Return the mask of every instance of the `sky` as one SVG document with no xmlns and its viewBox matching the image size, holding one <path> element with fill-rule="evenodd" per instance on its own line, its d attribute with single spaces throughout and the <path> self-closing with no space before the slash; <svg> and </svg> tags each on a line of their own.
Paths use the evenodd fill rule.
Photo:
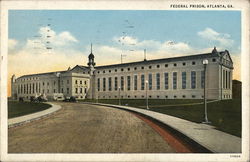
<svg viewBox="0 0 250 162">
<path fill-rule="evenodd" d="M 158 10 L 9 10 L 8 29 L 8 70 L 9 78 L 14 74 L 18 77 L 25 74 L 65 70 L 76 65 L 87 65 L 87 58 L 90 52 L 90 44 L 93 43 L 93 52 L 95 56 L 95 61 L 97 65 L 103 65 L 121 63 L 121 55 L 123 53 L 122 62 L 140 61 L 144 59 L 143 50 L 147 49 L 147 59 L 153 59 L 198 54 L 211 52 L 215 45 L 218 51 L 228 49 L 234 62 L 234 74 L 233 79 L 240 79 L 241 32 L 241 11 L 180 11 Z"/>
</svg>

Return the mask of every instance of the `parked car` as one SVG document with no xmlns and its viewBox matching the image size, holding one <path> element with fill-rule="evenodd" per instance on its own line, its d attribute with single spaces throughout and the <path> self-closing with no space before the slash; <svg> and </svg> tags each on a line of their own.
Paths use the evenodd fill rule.
<svg viewBox="0 0 250 162">
<path fill-rule="evenodd" d="M 73 96 L 69 97 L 67 97 L 62 101 L 67 102 L 76 102 L 76 98 Z"/>
<path fill-rule="evenodd" d="M 40 102 L 47 102 L 48 100 L 42 96 L 38 96 L 40 97 L 37 97 L 39 103 Z"/>
<path fill-rule="evenodd" d="M 19 97 L 19 102 L 24 102 L 24 98 L 23 97 Z"/>
</svg>

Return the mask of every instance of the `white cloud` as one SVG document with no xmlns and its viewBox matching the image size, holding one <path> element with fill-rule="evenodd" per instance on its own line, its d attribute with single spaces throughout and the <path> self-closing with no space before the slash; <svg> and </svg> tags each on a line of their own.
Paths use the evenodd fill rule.
<svg viewBox="0 0 250 162">
<path fill-rule="evenodd" d="M 124 46 L 134 45 L 132 44 L 137 44 L 138 41 L 137 38 L 134 38 L 130 36 L 122 36 L 118 37 L 114 37 L 113 40 L 118 43 L 121 44 L 126 45 Z"/>
<path fill-rule="evenodd" d="M 217 32 L 214 30 L 210 28 L 208 28 L 204 29 L 204 30 L 197 33 L 200 37 L 205 39 L 218 42 L 221 46 L 228 47 L 233 46 L 231 45 L 235 42 L 231 39 L 231 36 L 229 34 L 225 33 L 221 33 Z"/>
<path fill-rule="evenodd" d="M 12 50 L 17 46 L 18 42 L 17 40 L 13 39 L 9 39 L 8 42 L 8 49 L 11 50 Z"/>
<path fill-rule="evenodd" d="M 50 45 L 51 46 L 59 47 L 68 46 L 72 44 L 70 43 L 76 43 L 79 41 L 68 31 L 64 31 L 60 33 L 57 34 L 56 32 L 49 27 L 41 27 L 39 30 L 39 37 L 35 39 L 31 39 L 30 41 L 33 41 L 33 44 L 36 40 L 36 42 L 40 42 L 42 47 Z"/>
</svg>

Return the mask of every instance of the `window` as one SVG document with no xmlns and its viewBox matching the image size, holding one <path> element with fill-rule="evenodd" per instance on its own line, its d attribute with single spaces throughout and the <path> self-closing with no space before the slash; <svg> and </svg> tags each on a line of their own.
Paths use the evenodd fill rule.
<svg viewBox="0 0 250 162">
<path fill-rule="evenodd" d="M 82 88 L 80 88 L 80 94 L 82 94 L 83 90 L 82 92 Z"/>
<path fill-rule="evenodd" d="M 103 73 L 105 73 L 105 70 L 103 70 Z"/>
<path fill-rule="evenodd" d="M 23 86 L 21 84 L 21 93 L 23 93 Z"/>
<path fill-rule="evenodd" d="M 109 70 L 109 73 L 111 73 L 111 70 Z"/>
<path fill-rule="evenodd" d="M 186 89 L 186 72 L 182 72 L 182 89 Z"/>
<path fill-rule="evenodd" d="M 141 68 L 142 69 L 144 69 L 143 65 Z"/>
<path fill-rule="evenodd" d="M 101 71 L 96 72 L 99 74 L 100 72 Z"/>
<path fill-rule="evenodd" d="M 182 63 L 184 67 L 186 64 L 185 62 Z"/>
<path fill-rule="evenodd" d="M 153 68 L 151 67 L 153 66 L 149 66 L 149 69 Z"/>
<path fill-rule="evenodd" d="M 75 84 L 78 84 L 78 82 L 79 81 L 75 80 Z"/>
<path fill-rule="evenodd" d="M 85 86 L 87 83 L 87 81 L 84 81 Z"/>
<path fill-rule="evenodd" d="M 173 72 L 173 89 L 177 89 L 177 72 Z"/>
<path fill-rule="evenodd" d="M 113 90 L 112 89 L 112 78 L 110 77 L 109 76 L 108 81 L 109 91 Z"/>
<path fill-rule="evenodd" d="M 47 93 L 49 93 L 49 89 L 47 89 Z"/>
<path fill-rule="evenodd" d="M 131 77 L 129 76 L 127 76 L 127 90 L 130 90 L 131 84 Z"/>
<path fill-rule="evenodd" d="M 205 71 L 201 71 L 201 88 L 204 88 L 205 78 Z"/>
<path fill-rule="evenodd" d="M 114 88 L 116 92 L 118 88 L 118 79 L 119 78 L 115 77 L 115 84 L 114 82 L 115 86 Z"/>
<path fill-rule="evenodd" d="M 117 69 L 115 69 L 115 72 L 117 72 Z"/>
<path fill-rule="evenodd" d="M 195 65 L 197 63 L 194 61 L 193 60 L 192 65 Z"/>
<path fill-rule="evenodd" d="M 56 93 L 56 89 L 55 88 L 53 92 Z"/>
<path fill-rule="evenodd" d="M 100 78 L 98 78 L 97 81 L 97 90 L 100 91 Z"/>
<path fill-rule="evenodd" d="M 121 89 L 123 92 L 124 88 L 124 78 L 125 77 L 121 76 Z"/>
<path fill-rule="evenodd" d="M 225 87 L 225 70 L 223 70 L 223 90 Z"/>
<path fill-rule="evenodd" d="M 195 71 L 191 71 L 191 88 L 194 89 L 196 88 L 196 72 Z"/>
<path fill-rule="evenodd" d="M 164 80 L 165 85 L 165 89 L 168 89 L 169 87 L 168 83 L 168 79 L 169 77 L 167 72 L 165 73 L 164 74 L 164 78 L 165 82 Z"/>
<path fill-rule="evenodd" d="M 225 87 L 227 90 L 228 86 L 228 71 L 225 71 Z"/>
<path fill-rule="evenodd" d="M 193 95 L 192 94 L 192 98 L 195 98 L 197 96 Z"/>
<path fill-rule="evenodd" d="M 160 73 L 157 73 L 156 76 L 156 86 L 157 90 L 160 90 Z"/>
<path fill-rule="evenodd" d="M 75 88 L 75 92 L 77 95 L 78 91 L 78 88 Z"/>
<path fill-rule="evenodd" d="M 176 63 L 172 64 L 176 67 L 178 65 Z"/>
<path fill-rule="evenodd" d="M 165 64 L 165 67 L 168 67 L 168 64 Z"/>
<path fill-rule="evenodd" d="M 64 93 L 63 88 L 61 89 L 61 93 Z"/>
<path fill-rule="evenodd" d="M 125 70 L 123 69 L 122 67 L 121 71 Z"/>
<path fill-rule="evenodd" d="M 137 67 L 134 67 L 134 70 L 137 70 Z"/>
<path fill-rule="evenodd" d="M 212 62 L 216 62 L 216 59 L 214 58 L 213 57 Z"/>
<path fill-rule="evenodd" d="M 86 95 L 87 91 L 87 88 L 84 88 L 84 92 Z"/>
<path fill-rule="evenodd" d="M 145 88 L 145 77 L 143 73 L 141 76 L 141 90 L 144 90 Z"/>
<path fill-rule="evenodd" d="M 67 94 L 69 94 L 69 88 L 67 88 Z"/>
<path fill-rule="evenodd" d="M 67 80 L 67 84 L 69 84 L 69 80 Z"/>
<path fill-rule="evenodd" d="M 134 90 L 137 90 L 137 75 L 134 75 Z"/>
<path fill-rule="evenodd" d="M 33 93 L 35 93 L 35 84 L 33 82 L 32 91 Z M 22 86 L 22 85 L 21 86 Z M 21 87 L 22 88 L 22 87 Z M 21 90 L 22 90 L 22 89 Z"/>
<path fill-rule="evenodd" d="M 149 74 L 148 79 L 149 86 L 149 90 L 152 90 L 152 74 Z"/>
<path fill-rule="evenodd" d="M 31 86 L 32 86 L 30 83 L 30 92 L 29 92 L 31 95 L 31 88 L 32 90 Z"/>
<path fill-rule="evenodd" d="M 82 80 L 80 80 L 80 84 L 82 84 Z"/>
<path fill-rule="evenodd" d="M 160 68 L 160 65 L 157 65 L 157 68 Z"/>
<path fill-rule="evenodd" d="M 184 95 L 181 97 L 186 98 L 186 96 Z"/>
<path fill-rule="evenodd" d="M 128 71 L 130 71 L 130 68 L 127 68 Z"/>
<path fill-rule="evenodd" d="M 106 91 L 106 78 L 103 78 L 103 91 Z"/>
<path fill-rule="evenodd" d="M 44 86 L 45 84 L 43 81 L 42 85 Z"/>
</svg>

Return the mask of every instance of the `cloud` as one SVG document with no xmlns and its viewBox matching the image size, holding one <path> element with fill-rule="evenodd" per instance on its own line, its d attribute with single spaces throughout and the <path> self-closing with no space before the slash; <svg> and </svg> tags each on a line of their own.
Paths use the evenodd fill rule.
<svg viewBox="0 0 250 162">
<path fill-rule="evenodd" d="M 8 42 L 8 49 L 11 50 L 12 50 L 17 46 L 18 42 L 17 40 L 13 39 L 9 39 Z"/>
<path fill-rule="evenodd" d="M 38 33 L 35 37 L 35 38 L 28 38 L 26 44 L 24 48 L 29 49 L 41 49 L 45 52 L 47 48 L 48 47 L 52 48 L 65 49 L 65 47 L 69 47 L 70 46 L 74 43 L 76 43 L 79 41 L 68 31 L 64 31 L 60 33 L 57 34 L 56 32 L 49 27 L 41 27 L 38 32 Z"/>
<path fill-rule="evenodd" d="M 226 33 L 221 33 L 217 32 L 214 30 L 210 28 L 208 28 L 204 29 L 204 30 L 197 33 L 199 37 L 200 36 L 202 38 L 209 40 L 218 42 L 221 46 L 227 47 L 231 47 L 233 45 L 234 41 L 232 40 L 230 35 Z"/>
<path fill-rule="evenodd" d="M 137 38 L 134 38 L 130 36 L 122 36 L 118 37 L 114 37 L 113 39 L 116 43 L 120 43 L 119 44 L 127 46 L 137 44 L 138 42 Z"/>
</svg>

